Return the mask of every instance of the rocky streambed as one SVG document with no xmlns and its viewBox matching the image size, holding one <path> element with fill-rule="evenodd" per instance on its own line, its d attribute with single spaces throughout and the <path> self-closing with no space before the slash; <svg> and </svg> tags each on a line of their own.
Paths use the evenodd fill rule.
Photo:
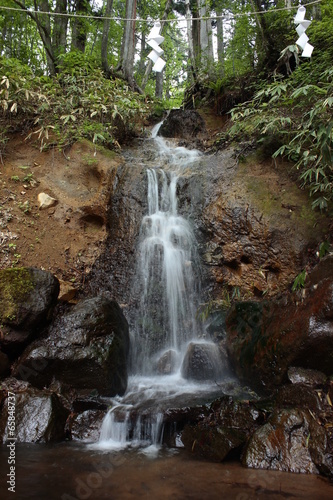
<svg viewBox="0 0 333 500">
<path fill-rule="evenodd" d="M 332 257 L 325 257 L 309 276 L 308 285 L 299 296 L 299 303 L 284 301 L 236 303 L 211 332 L 227 350 L 233 370 L 243 382 L 243 388 L 232 384 L 216 390 L 215 400 L 206 404 L 180 401 L 164 410 L 164 443 L 170 447 L 184 446 L 190 454 L 218 462 L 235 458 L 248 467 L 294 472 L 312 473 L 332 477 L 333 467 L 332 451 L 333 443 L 333 381 L 330 374 L 333 347 L 332 322 L 333 279 L 329 276 L 333 261 Z M 17 442 L 48 443 L 63 441 L 92 442 L 98 440 L 101 425 L 111 401 L 109 397 L 126 392 L 127 382 L 127 358 L 129 346 L 128 323 L 121 309 L 116 302 L 102 296 L 82 300 L 67 308 L 56 306 L 57 279 L 48 272 L 26 268 L 0 271 L 0 282 L 3 330 L 1 361 L 1 411 L 0 428 L 3 444 L 10 438 L 8 423 L 8 393 L 15 394 L 16 408 L 16 422 L 15 435 Z M 285 324 L 297 339 L 291 347 Z M 318 300 L 318 289 L 327 291 Z"/>
</svg>

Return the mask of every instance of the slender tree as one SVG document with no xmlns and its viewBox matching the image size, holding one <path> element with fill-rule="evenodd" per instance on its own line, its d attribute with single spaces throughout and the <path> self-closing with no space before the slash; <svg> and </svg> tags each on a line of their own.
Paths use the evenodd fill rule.
<svg viewBox="0 0 333 500">
<path fill-rule="evenodd" d="M 110 17 L 112 12 L 113 4 L 113 0 L 106 0 L 105 17 L 106 18 L 103 23 L 103 27 L 101 47 L 101 58 L 102 68 L 106 75 L 106 77 L 110 77 L 110 69 L 108 61 L 108 44 L 110 25 Z"/>
<path fill-rule="evenodd" d="M 45 50 L 48 70 L 51 75 L 55 75 L 58 70 L 58 56 L 62 53 L 66 51 L 66 38 L 68 18 L 66 17 L 62 20 L 52 21 L 50 16 L 51 12 L 49 4 L 47 0 L 34 0 L 34 12 L 28 9 L 24 2 L 20 0 L 12 0 L 26 12 L 26 14 L 35 22 Z M 55 12 L 60 12 L 64 13 L 66 10 L 66 0 L 56 0 L 55 7 Z"/>
<path fill-rule="evenodd" d="M 223 15 L 223 9 L 221 4 L 219 3 L 216 8 L 217 19 L 216 23 L 217 31 L 217 49 L 218 67 L 218 71 L 220 76 L 224 76 L 225 71 L 224 64 L 225 56 L 224 43 L 224 31 L 222 13 Z"/>
<path fill-rule="evenodd" d="M 200 59 L 201 69 L 210 74 L 214 63 L 211 20 L 206 18 L 210 16 L 210 8 L 207 0 L 198 0 L 198 11 L 200 20 L 199 21 L 200 30 L 199 33 L 199 41 Z"/>
<path fill-rule="evenodd" d="M 78 17 L 74 19 L 72 26 L 72 39 L 71 50 L 78 50 L 84 53 L 86 44 L 87 38 L 88 23 L 86 18 Z M 88 15 L 89 11 L 89 0 L 75 0 L 74 9 L 77 14 L 84 16 Z M 44 0 L 42 1 L 48 1 Z"/>
<path fill-rule="evenodd" d="M 124 33 L 122 43 L 120 63 L 117 69 L 122 72 L 124 77 L 129 83 L 133 87 L 135 87 L 134 74 L 134 60 L 136 39 L 135 34 L 136 14 L 136 10 L 137 0 L 126 0 L 126 9 L 124 25 Z"/>
</svg>

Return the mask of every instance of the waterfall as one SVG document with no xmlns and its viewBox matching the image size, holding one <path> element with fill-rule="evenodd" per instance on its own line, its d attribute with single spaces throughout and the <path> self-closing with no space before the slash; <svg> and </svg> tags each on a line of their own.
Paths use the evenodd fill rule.
<svg viewBox="0 0 333 500">
<path fill-rule="evenodd" d="M 138 262 L 138 269 L 137 278 L 140 289 L 141 298 L 137 321 L 134 345 L 132 351 L 132 368 L 136 373 L 147 374 L 152 372 L 158 356 L 171 349 L 179 355 L 188 341 L 198 336 L 195 318 L 198 302 L 197 292 L 199 288 L 199 262 L 196 250 L 196 240 L 189 222 L 177 213 L 177 198 L 176 194 L 178 174 L 174 171 L 169 174 L 160 169 L 147 169 L 148 187 L 148 214 L 142 220 Z"/>
<path fill-rule="evenodd" d="M 136 278 L 133 288 L 138 299 L 133 302 L 138 305 L 133 312 L 135 319 L 131 334 L 131 373 L 126 394 L 122 397 L 111 400 L 111 407 L 103 422 L 97 447 L 117 450 L 129 446 L 155 450 L 162 442 L 165 411 L 170 407 L 174 408 L 198 404 L 210 396 L 221 396 L 221 384 L 215 384 L 221 373 L 221 354 L 217 345 L 204 339 L 196 320 L 196 314 L 199 303 L 200 281 L 200 266 L 195 235 L 189 221 L 178 213 L 177 185 L 181 176 L 200 160 L 200 152 L 171 145 L 158 134 L 160 123 L 152 131 L 152 140 L 157 152 L 157 164 L 146 169 L 147 189 L 147 213 L 142 219 L 138 249 Z"/>
</svg>

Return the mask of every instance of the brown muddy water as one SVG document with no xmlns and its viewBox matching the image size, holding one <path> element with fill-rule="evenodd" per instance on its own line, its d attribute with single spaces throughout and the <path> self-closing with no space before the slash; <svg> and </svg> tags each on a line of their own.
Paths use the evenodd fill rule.
<svg viewBox="0 0 333 500">
<path fill-rule="evenodd" d="M 56 499 L 67 500 L 90 500 L 109 499 L 113 500 L 160 499 L 193 499 L 203 500 L 226 499 L 245 500 L 266 499 L 273 500 L 284 499 L 333 500 L 333 484 L 324 478 L 316 475 L 295 474 L 261 470 L 246 469 L 237 463 L 213 463 L 192 458 L 184 449 L 158 451 L 158 455 L 154 457 L 135 451 L 110 452 L 91 450 L 86 446 L 73 443 L 64 443 L 56 445 L 27 445 L 17 444 L 15 451 L 15 493 L 8 491 L 7 476 L 10 467 L 8 463 L 9 449 L 2 445 L 0 451 L 0 471 L 1 476 L 0 499 L 15 498 L 19 499 L 50 500 Z"/>
</svg>

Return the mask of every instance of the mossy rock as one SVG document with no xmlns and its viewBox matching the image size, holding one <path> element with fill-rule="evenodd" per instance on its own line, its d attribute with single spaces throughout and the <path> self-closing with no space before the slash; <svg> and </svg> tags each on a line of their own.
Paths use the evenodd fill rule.
<svg viewBox="0 0 333 500">
<path fill-rule="evenodd" d="M 11 268 L 0 271 L 0 320 L 1 324 L 20 328 L 24 326 L 25 329 L 37 325 L 49 316 L 49 312 L 56 302 L 59 292 L 59 282 L 51 273 L 33 268 Z"/>
<path fill-rule="evenodd" d="M 7 269 L 0 272 L 0 314 L 1 322 L 8 325 L 16 323 L 19 315 L 19 310 L 20 304 L 24 303 L 25 299 L 34 288 L 32 277 L 28 269 L 24 268 L 10 268 L 12 269 Z"/>
</svg>

